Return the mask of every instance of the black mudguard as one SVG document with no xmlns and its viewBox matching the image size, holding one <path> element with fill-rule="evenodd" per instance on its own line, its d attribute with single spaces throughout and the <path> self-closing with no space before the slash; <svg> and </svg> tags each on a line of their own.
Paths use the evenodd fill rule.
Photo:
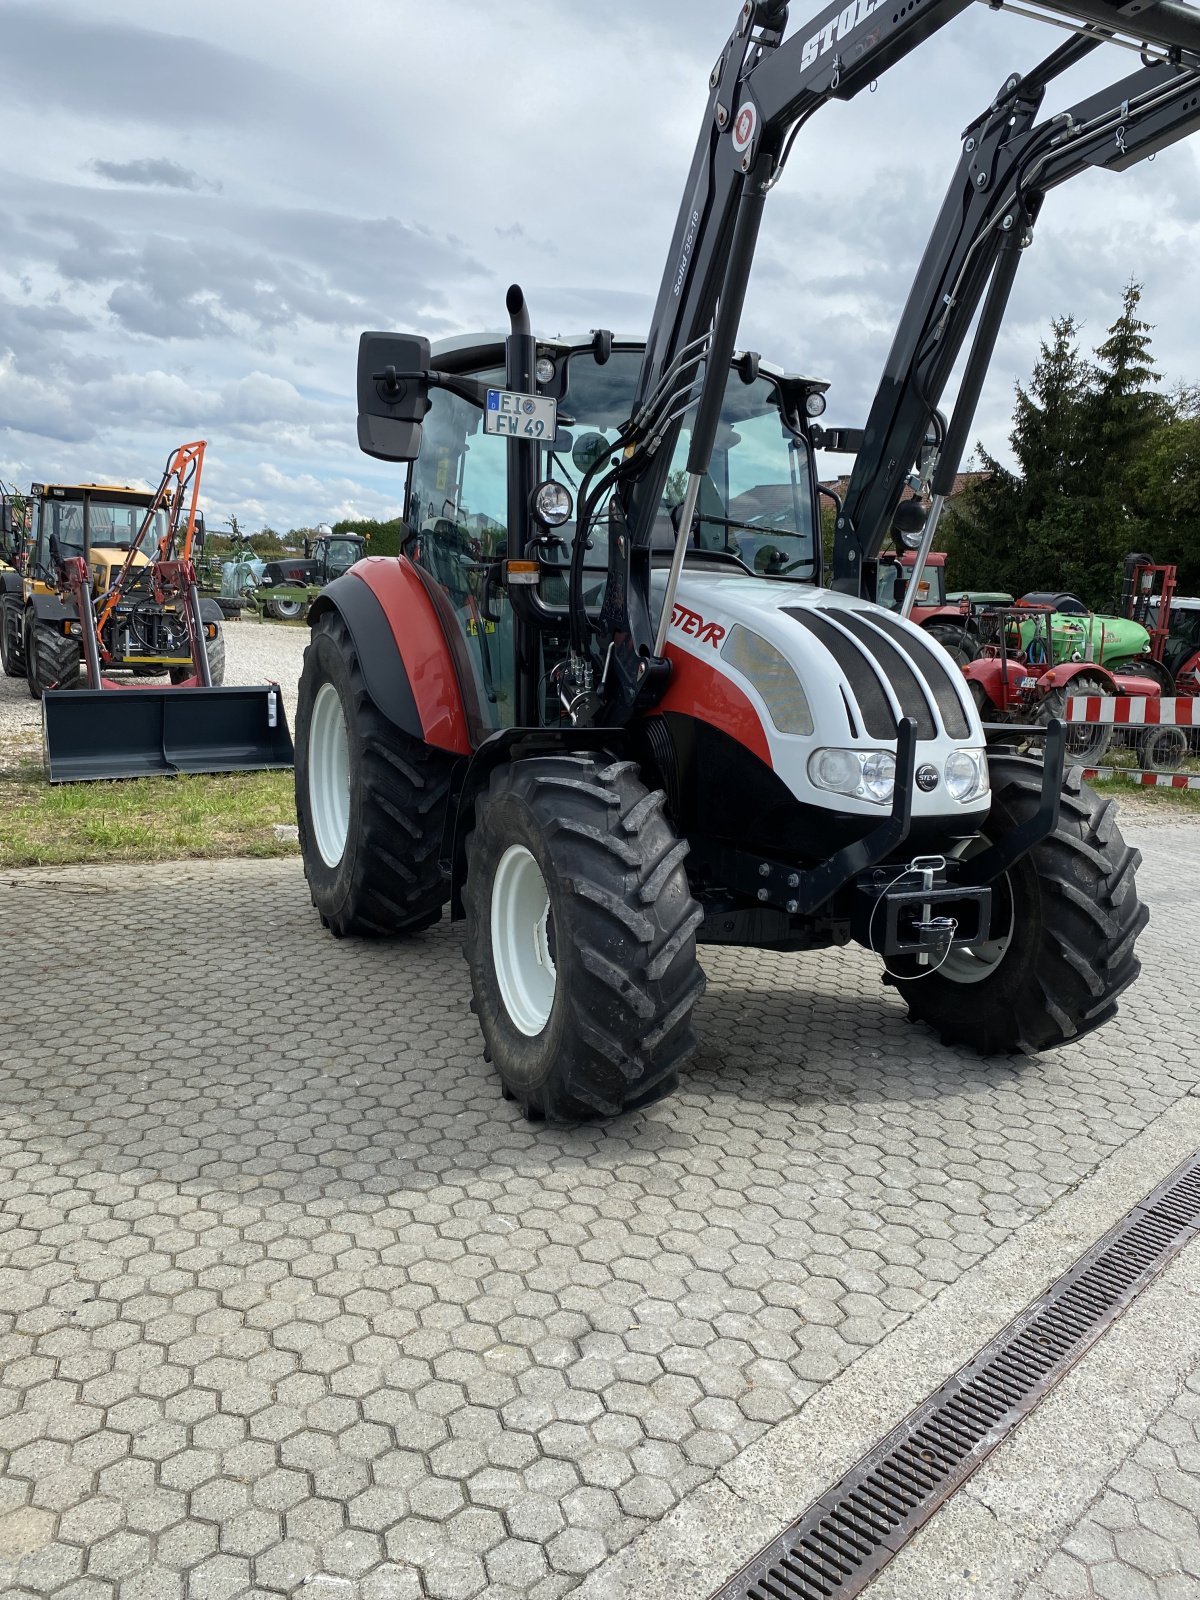
<svg viewBox="0 0 1200 1600">
<path fill-rule="evenodd" d="M 397 727 L 414 739 L 424 740 L 424 732 L 403 659 L 384 610 L 371 589 L 358 578 L 348 573 L 327 586 L 315 601 L 309 613 L 310 627 L 328 610 L 336 610 L 348 629 L 359 661 L 368 693 L 378 710 Z"/>
<path fill-rule="evenodd" d="M 65 603 L 56 594 L 34 593 L 30 601 L 36 620 L 53 623 L 69 620 L 77 620 L 77 614 L 74 605 Z"/>
</svg>

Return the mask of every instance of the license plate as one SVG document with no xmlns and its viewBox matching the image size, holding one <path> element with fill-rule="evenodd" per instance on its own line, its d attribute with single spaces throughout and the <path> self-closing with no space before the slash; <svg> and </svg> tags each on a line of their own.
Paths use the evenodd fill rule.
<svg viewBox="0 0 1200 1600">
<path fill-rule="evenodd" d="M 1036 687 L 1038 681 L 1036 677 L 1027 676 L 1020 679 L 1020 689 L 1030 689 Z"/>
<path fill-rule="evenodd" d="M 488 389 L 484 417 L 485 433 L 499 436 L 549 442 L 555 437 L 557 412 L 556 402 L 551 398 L 498 389 Z"/>
</svg>

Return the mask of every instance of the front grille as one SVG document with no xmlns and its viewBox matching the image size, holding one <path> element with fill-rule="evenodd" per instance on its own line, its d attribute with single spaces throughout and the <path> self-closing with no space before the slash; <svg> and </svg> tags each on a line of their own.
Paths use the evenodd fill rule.
<svg viewBox="0 0 1200 1600">
<path fill-rule="evenodd" d="M 872 656 L 887 677 L 905 716 L 916 720 L 918 740 L 932 740 L 938 735 L 933 713 L 934 700 L 931 690 L 927 690 L 908 659 L 861 616 L 853 612 L 844 610 L 836 612 L 827 611 L 861 643 L 868 654 Z"/>
<path fill-rule="evenodd" d="M 932 690 L 944 727 L 952 738 L 961 739 L 969 736 L 970 728 L 959 688 L 951 678 L 950 671 L 941 655 L 924 637 L 911 635 L 886 613 L 879 612 L 871 614 L 871 623 L 889 635 L 916 664 L 919 673 Z"/>
<path fill-rule="evenodd" d="M 810 610 L 786 607 L 785 612 L 814 635 L 830 653 L 847 680 L 857 705 L 867 735 L 873 739 L 890 740 L 895 738 L 897 720 L 877 666 L 872 658 L 864 654 L 854 639 L 823 615 L 816 615 Z"/>
</svg>

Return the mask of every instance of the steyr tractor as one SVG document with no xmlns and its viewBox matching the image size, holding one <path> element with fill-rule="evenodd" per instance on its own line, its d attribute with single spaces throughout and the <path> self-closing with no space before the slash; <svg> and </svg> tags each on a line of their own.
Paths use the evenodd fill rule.
<svg viewBox="0 0 1200 1600">
<path fill-rule="evenodd" d="M 1026 77 L 1009 76 L 972 126 L 902 317 L 836 522 L 831 571 L 823 571 L 813 444 L 828 385 L 738 348 L 738 326 L 766 200 L 805 121 L 830 99 L 850 99 L 965 7 L 965 0 L 831 5 L 788 38 L 785 0 L 747 0 L 711 74 L 707 107 L 646 340 L 535 337 L 522 290 L 508 290 L 509 334 L 431 344 L 417 335 L 364 333 L 358 353 L 359 445 L 370 455 L 407 464 L 402 556 L 364 559 L 316 599 L 298 700 L 296 795 L 305 874 L 320 918 L 335 936 L 414 934 L 438 921 L 446 904 L 462 918 L 475 1014 L 504 1091 L 532 1119 L 613 1116 L 668 1093 L 694 1049 L 693 1010 L 703 988 L 699 942 L 801 951 L 858 942 L 879 956 L 914 1016 L 948 1041 L 989 1052 L 1049 1050 L 1106 1023 L 1140 968 L 1134 946 L 1147 918 L 1112 807 L 1065 770 L 1065 725 L 1049 724 L 1041 762 L 989 748 L 964 674 L 935 638 L 875 603 L 879 556 L 926 436 L 936 430 L 924 555 L 956 471 L 1023 247 L 1048 190 L 1089 168 L 1126 168 L 1200 126 L 1200 11 L 1151 1 L 1133 19 L 1107 0 L 1060 0 L 1073 32 Z M 1038 117 L 1050 81 L 1116 36 L 1144 52 L 1131 76 L 1046 121 Z M 973 327 L 956 406 L 944 424 L 935 409 Z"/>
</svg>

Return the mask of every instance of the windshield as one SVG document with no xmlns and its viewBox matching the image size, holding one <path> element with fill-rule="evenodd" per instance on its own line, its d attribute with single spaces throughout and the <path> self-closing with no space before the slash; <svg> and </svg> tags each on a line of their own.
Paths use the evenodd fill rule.
<svg viewBox="0 0 1200 1600">
<path fill-rule="evenodd" d="M 137 535 L 147 511 L 148 507 L 121 503 L 92 500 L 89 505 L 89 539 L 91 545 L 127 549 Z M 144 555 L 152 556 L 167 530 L 167 512 L 163 509 L 156 511 L 138 547 Z"/>
<path fill-rule="evenodd" d="M 328 547 L 328 561 L 331 566 L 343 566 L 348 568 L 358 560 L 360 553 L 360 547 L 357 542 L 347 539 L 335 539 L 330 540 Z"/>
<path fill-rule="evenodd" d="M 807 445 L 783 423 L 778 387 L 763 376 L 748 384 L 731 372 L 709 471 L 702 482 L 691 548 L 729 553 L 760 575 L 811 579 L 815 569 L 815 521 Z M 570 362 L 568 391 L 562 406 L 571 419 L 570 429 L 561 428 L 549 456 L 549 475 L 567 483 L 574 493 L 590 461 L 615 441 L 618 429 L 629 417 L 642 357 L 641 350 L 615 351 L 607 363 L 598 366 L 590 351 L 575 353 Z M 651 538 L 653 550 L 673 550 L 679 510 L 687 483 L 686 461 L 692 435 L 686 425 L 680 433 Z M 606 565 L 606 503 L 595 516 L 587 565 Z"/>
</svg>

